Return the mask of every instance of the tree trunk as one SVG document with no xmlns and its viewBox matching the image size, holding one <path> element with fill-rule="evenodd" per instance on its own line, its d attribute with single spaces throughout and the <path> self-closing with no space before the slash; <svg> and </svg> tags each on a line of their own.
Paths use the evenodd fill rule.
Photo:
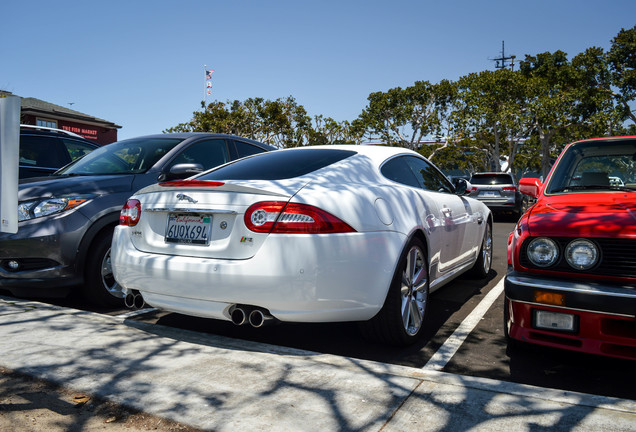
<svg viewBox="0 0 636 432">
<path fill-rule="evenodd" d="M 494 129 L 495 141 L 492 155 L 494 160 L 494 168 L 495 172 L 500 172 L 501 170 L 500 155 L 500 136 L 498 126 L 499 125 L 495 124 Z"/>
<path fill-rule="evenodd" d="M 550 145 L 554 132 L 545 132 L 542 128 L 539 133 L 540 140 L 541 144 L 542 153 L 541 166 L 541 171 L 543 179 L 545 180 L 551 168 L 552 163 L 551 162 Z"/>
</svg>

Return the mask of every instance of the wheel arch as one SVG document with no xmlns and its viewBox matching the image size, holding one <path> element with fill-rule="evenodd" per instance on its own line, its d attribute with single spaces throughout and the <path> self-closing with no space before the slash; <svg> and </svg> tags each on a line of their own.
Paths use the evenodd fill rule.
<svg viewBox="0 0 636 432">
<path fill-rule="evenodd" d="M 119 212 L 106 215 L 97 220 L 92 224 L 83 237 L 79 247 L 77 257 L 78 255 L 77 266 L 78 272 L 82 277 L 85 282 L 85 276 L 86 264 L 88 257 L 88 251 L 95 240 L 104 233 L 118 225 L 119 221 Z"/>
<path fill-rule="evenodd" d="M 423 242 L 426 248 L 427 256 L 427 264 L 430 268 L 430 262 L 429 262 L 431 254 L 429 242 L 427 237 L 423 229 L 419 228 L 411 234 L 405 244 L 404 248 L 408 247 L 413 238 L 417 238 Z"/>
</svg>

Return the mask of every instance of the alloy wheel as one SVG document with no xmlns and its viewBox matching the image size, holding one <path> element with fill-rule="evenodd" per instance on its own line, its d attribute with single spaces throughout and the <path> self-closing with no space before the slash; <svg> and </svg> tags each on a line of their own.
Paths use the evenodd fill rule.
<svg viewBox="0 0 636 432">
<path fill-rule="evenodd" d="M 490 271 L 492 263 L 492 233 L 490 225 L 486 223 L 486 230 L 485 230 L 483 242 L 481 250 L 482 255 L 482 259 L 484 274 L 486 274 Z"/>
<path fill-rule="evenodd" d="M 111 262 L 110 248 L 107 252 L 104 256 L 101 266 L 101 275 L 102 283 L 104 287 L 113 297 L 120 298 L 124 297 L 122 288 L 116 281 L 113 274 Z"/>
<path fill-rule="evenodd" d="M 401 294 L 401 308 L 402 320 L 406 333 L 411 336 L 417 334 L 422 326 L 423 319 L 428 299 L 428 276 L 424 254 L 418 246 L 412 246 L 406 257 L 406 267 L 402 275 Z"/>
</svg>

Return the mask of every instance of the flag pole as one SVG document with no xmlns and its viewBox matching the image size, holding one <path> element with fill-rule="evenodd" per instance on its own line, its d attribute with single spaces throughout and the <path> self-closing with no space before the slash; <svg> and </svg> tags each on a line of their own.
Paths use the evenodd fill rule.
<svg viewBox="0 0 636 432">
<path fill-rule="evenodd" d="M 204 65 L 204 110 L 207 109 L 207 65 Z"/>
</svg>

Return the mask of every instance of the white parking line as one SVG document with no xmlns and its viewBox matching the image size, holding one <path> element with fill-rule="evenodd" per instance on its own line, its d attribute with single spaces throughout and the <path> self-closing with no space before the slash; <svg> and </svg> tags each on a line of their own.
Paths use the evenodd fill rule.
<svg viewBox="0 0 636 432">
<path fill-rule="evenodd" d="M 477 306 L 464 320 L 452 334 L 422 368 L 428 370 L 442 370 L 459 348 L 467 337 L 479 322 L 491 306 L 503 291 L 504 285 L 503 277 L 497 284 L 482 300 Z"/>
</svg>

